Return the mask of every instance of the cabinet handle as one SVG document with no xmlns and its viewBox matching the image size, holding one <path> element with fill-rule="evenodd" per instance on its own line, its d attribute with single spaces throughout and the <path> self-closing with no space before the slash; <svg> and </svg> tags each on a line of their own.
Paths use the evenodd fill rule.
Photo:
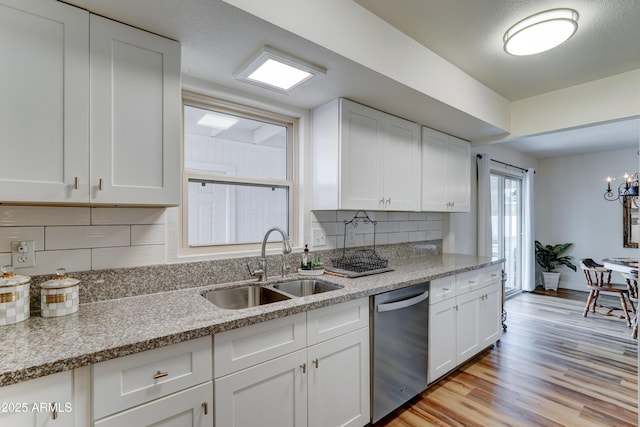
<svg viewBox="0 0 640 427">
<path fill-rule="evenodd" d="M 77 177 L 75 177 L 74 182 L 74 189 L 77 190 L 79 189 L 79 178 Z"/>
<path fill-rule="evenodd" d="M 317 370 L 318 367 L 319 365 L 319 359 L 317 358 L 312 362 Z"/>
<path fill-rule="evenodd" d="M 157 373 L 153 375 L 153 379 L 157 379 L 156 380 L 161 378 L 166 377 L 169 375 L 168 372 L 164 371 L 166 372 L 157 371 Z"/>
<path fill-rule="evenodd" d="M 443 291 L 446 292 L 450 290 L 450 288 L 443 288 Z"/>
<path fill-rule="evenodd" d="M 204 414 L 204 415 L 208 415 L 208 404 L 207 402 L 203 402 L 202 405 L 203 410 Z"/>
<path fill-rule="evenodd" d="M 302 368 L 302 373 L 305 374 L 306 374 L 306 363 L 302 363 L 304 364 L 300 365 L 301 370 Z"/>
<path fill-rule="evenodd" d="M 52 420 L 56 420 L 58 417 L 57 408 L 56 410 L 55 403 L 51 405 L 54 406 L 51 413 L 51 418 Z"/>
<path fill-rule="evenodd" d="M 101 191 L 103 190 L 103 180 L 104 179 L 100 178 L 98 184 L 98 190 Z"/>
<path fill-rule="evenodd" d="M 458 305 L 454 305 L 453 309 L 454 308 L 457 312 L 458 310 Z"/>
<path fill-rule="evenodd" d="M 388 207 L 386 206 L 391 204 L 391 199 L 389 196 L 385 202 L 385 207 Z"/>
<path fill-rule="evenodd" d="M 379 207 L 384 207 L 384 198 L 382 199 L 380 199 L 379 202 Z"/>
</svg>

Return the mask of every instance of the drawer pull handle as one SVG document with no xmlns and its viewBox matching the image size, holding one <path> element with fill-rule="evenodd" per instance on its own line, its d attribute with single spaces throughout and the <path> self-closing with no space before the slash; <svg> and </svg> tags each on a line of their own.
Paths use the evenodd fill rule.
<svg viewBox="0 0 640 427">
<path fill-rule="evenodd" d="M 74 179 L 74 189 L 77 190 L 79 189 L 79 179 L 80 178 L 76 177 Z"/>
<path fill-rule="evenodd" d="M 156 374 L 153 375 L 153 379 L 157 379 L 156 380 L 161 378 L 166 377 L 169 375 L 168 372 L 164 371 L 166 372 L 157 371 Z"/>
<path fill-rule="evenodd" d="M 98 190 L 101 191 L 103 190 L 103 180 L 101 177 L 98 182 Z"/>
<path fill-rule="evenodd" d="M 56 420 L 58 418 L 58 414 L 56 408 L 55 409 L 55 404 L 51 406 L 54 406 L 54 408 L 51 413 L 51 418 L 52 420 Z"/>
<path fill-rule="evenodd" d="M 208 415 L 208 404 L 207 402 L 203 402 L 202 405 L 203 410 L 204 414 L 204 415 Z"/>
<path fill-rule="evenodd" d="M 446 292 L 450 290 L 450 288 L 443 288 L 443 291 Z"/>
<path fill-rule="evenodd" d="M 305 374 L 306 374 L 306 363 L 302 363 L 304 364 L 300 365 L 301 370 L 302 368 L 302 373 Z"/>
<path fill-rule="evenodd" d="M 316 369 L 318 368 L 319 364 L 319 359 L 317 358 L 315 359 L 314 359 L 312 363 L 313 363 Z"/>
</svg>

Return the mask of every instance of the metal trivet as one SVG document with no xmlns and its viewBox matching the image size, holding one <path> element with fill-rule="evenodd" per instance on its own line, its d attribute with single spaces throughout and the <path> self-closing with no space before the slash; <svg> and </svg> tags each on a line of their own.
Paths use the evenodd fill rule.
<svg viewBox="0 0 640 427">
<path fill-rule="evenodd" d="M 375 243 L 376 233 L 375 229 L 377 221 L 374 221 L 369 218 L 366 212 L 362 211 L 358 211 L 352 219 L 348 221 L 344 221 L 345 226 L 343 240 L 343 253 L 341 258 L 335 258 L 331 260 L 334 267 L 349 271 L 358 272 L 364 272 L 388 267 L 388 260 L 380 257 L 375 250 Z M 359 223 L 372 224 L 374 229 L 373 236 L 373 249 L 366 249 L 354 250 L 347 257 L 346 250 L 346 244 L 347 228 L 350 224 L 353 228 L 357 228 Z"/>
</svg>

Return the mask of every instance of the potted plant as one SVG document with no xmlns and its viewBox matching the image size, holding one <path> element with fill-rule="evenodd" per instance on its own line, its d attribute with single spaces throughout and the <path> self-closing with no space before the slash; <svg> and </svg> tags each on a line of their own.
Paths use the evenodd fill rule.
<svg viewBox="0 0 640 427">
<path fill-rule="evenodd" d="M 561 256 L 561 254 L 574 244 L 571 243 L 567 243 L 552 245 L 544 245 L 536 240 L 535 243 L 535 249 L 536 261 L 543 268 L 544 286 L 545 290 L 557 290 L 560 274 L 561 273 L 555 271 L 556 267 L 563 265 L 568 267 L 577 272 L 577 267 L 571 262 L 572 256 Z"/>
</svg>

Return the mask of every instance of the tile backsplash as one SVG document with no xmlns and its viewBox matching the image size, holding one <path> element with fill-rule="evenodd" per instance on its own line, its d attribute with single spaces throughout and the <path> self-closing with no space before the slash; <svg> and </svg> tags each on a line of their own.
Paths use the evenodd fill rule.
<svg viewBox="0 0 640 427">
<path fill-rule="evenodd" d="M 442 239 L 442 214 L 429 212 L 386 212 L 372 211 L 366 213 L 371 220 L 376 222 L 376 225 L 359 222 L 355 228 L 350 223 L 345 229 L 345 221 L 350 221 L 356 215 L 357 211 L 312 211 L 312 236 L 309 240 L 310 246 L 316 247 L 312 239 L 320 233 L 326 235 L 326 245 L 317 247 L 321 249 L 337 249 L 373 245 L 375 232 L 375 244 L 380 245 L 415 242 Z"/>
<path fill-rule="evenodd" d="M 59 207 L 21 206 L 0 206 L 0 265 L 11 264 L 11 241 L 34 240 L 36 267 L 16 269 L 16 273 L 32 276 L 53 274 L 58 267 L 65 267 L 69 272 L 89 271 L 158 265 L 166 264 L 166 216 L 164 208 Z M 375 244 L 380 245 L 442 240 L 442 214 L 422 212 L 373 212 L 366 212 L 370 218 L 375 221 Z M 357 211 L 311 211 L 312 232 L 305 242 L 315 250 L 341 249 L 345 243 L 348 247 L 373 246 L 374 228 L 372 224 L 360 224 L 356 227 L 348 227 L 345 241 L 345 222 L 352 219 Z M 326 245 L 314 244 L 313 237 L 319 232 L 326 236 Z"/>
<path fill-rule="evenodd" d="M 120 208 L 73 207 L 0 206 L 0 265 L 11 264 L 11 241 L 26 240 L 34 240 L 36 267 L 15 269 L 16 274 L 37 275 L 52 274 L 59 267 L 64 267 L 69 271 L 85 271 L 162 264 L 166 261 L 165 249 L 166 243 L 166 224 L 164 208 Z"/>
</svg>

